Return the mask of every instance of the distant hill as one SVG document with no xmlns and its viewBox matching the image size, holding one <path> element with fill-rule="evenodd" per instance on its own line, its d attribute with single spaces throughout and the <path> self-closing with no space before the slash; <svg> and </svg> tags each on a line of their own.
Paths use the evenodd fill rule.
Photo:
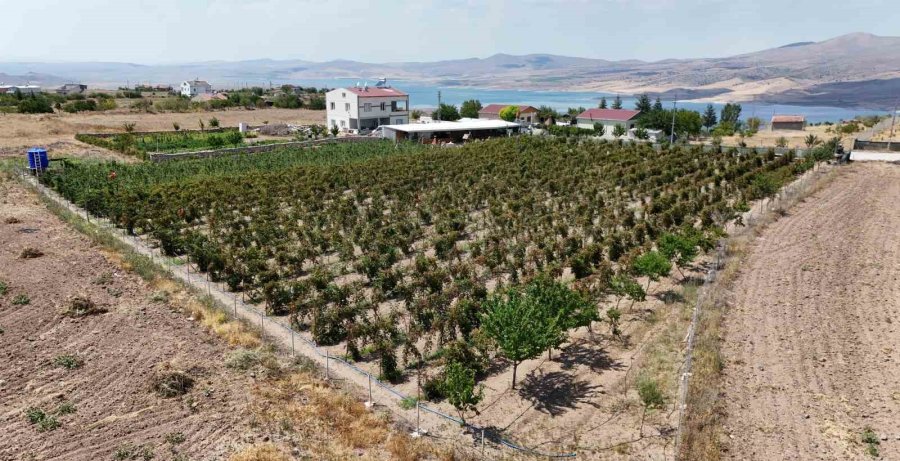
<svg viewBox="0 0 900 461">
<path fill-rule="evenodd" d="M 886 108 L 894 105 L 889 90 L 897 87 L 894 79 L 900 78 L 900 37 L 885 37 L 862 33 L 854 33 L 819 42 L 798 42 L 775 48 L 724 58 L 672 59 L 654 62 L 634 60 L 617 61 L 538 54 L 520 56 L 499 54 L 488 57 L 430 62 L 371 63 L 343 60 L 320 62 L 263 59 L 233 62 L 217 61 L 167 65 L 93 62 L 79 63 L 0 63 L 0 72 L 16 75 L 43 74 L 64 76 L 66 80 L 110 86 L 136 82 L 177 84 L 183 80 L 197 77 L 208 80 L 218 87 L 252 84 L 282 83 L 301 80 L 347 77 L 370 81 L 379 77 L 411 80 L 438 85 L 551 90 L 578 90 L 630 94 L 646 92 L 656 95 L 678 94 L 681 99 L 736 101 L 762 100 L 816 105 L 839 104 L 843 106 Z M 858 94 L 848 88 L 865 88 Z"/>
</svg>

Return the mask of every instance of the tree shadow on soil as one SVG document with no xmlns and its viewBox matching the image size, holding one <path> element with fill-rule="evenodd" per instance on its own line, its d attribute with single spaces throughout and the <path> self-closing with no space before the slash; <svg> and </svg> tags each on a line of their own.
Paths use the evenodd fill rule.
<svg viewBox="0 0 900 461">
<path fill-rule="evenodd" d="M 569 345 L 559 351 L 561 352 L 554 359 L 555 362 L 560 363 L 561 368 L 565 370 L 569 370 L 579 365 L 583 365 L 589 367 L 592 372 L 600 372 L 608 370 L 618 370 L 624 367 L 622 363 L 611 359 L 606 351 L 602 348 L 598 346 L 582 342 L 578 342 Z"/>
<path fill-rule="evenodd" d="M 598 407 L 597 403 L 591 401 L 599 392 L 600 385 L 593 385 L 583 380 L 577 380 L 570 374 L 558 371 L 546 373 L 533 373 L 527 376 L 519 387 L 518 392 L 521 397 L 531 402 L 535 409 L 555 417 L 564 413 L 569 410 L 575 409 L 582 403 Z"/>
</svg>

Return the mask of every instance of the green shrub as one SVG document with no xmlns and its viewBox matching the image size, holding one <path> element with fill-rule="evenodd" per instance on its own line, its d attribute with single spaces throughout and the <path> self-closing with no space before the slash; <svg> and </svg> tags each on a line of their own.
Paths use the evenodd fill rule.
<svg viewBox="0 0 900 461">
<path fill-rule="evenodd" d="M 654 408 L 659 408 L 663 407 L 665 403 L 665 399 L 656 381 L 649 378 L 640 378 L 637 384 L 639 395 L 644 406 L 649 409 Z"/>
<path fill-rule="evenodd" d="M 89 111 L 97 111 L 97 105 L 96 101 L 92 100 L 76 100 L 68 102 L 62 106 L 62 110 L 69 113 L 73 113 Z"/>
<path fill-rule="evenodd" d="M 27 305 L 30 303 L 30 299 L 27 294 L 19 294 L 13 298 L 12 303 L 14 305 Z"/>
<path fill-rule="evenodd" d="M 66 354 L 55 357 L 53 361 L 55 365 L 68 369 L 73 369 L 80 368 L 83 364 L 83 360 L 75 355 Z"/>
</svg>

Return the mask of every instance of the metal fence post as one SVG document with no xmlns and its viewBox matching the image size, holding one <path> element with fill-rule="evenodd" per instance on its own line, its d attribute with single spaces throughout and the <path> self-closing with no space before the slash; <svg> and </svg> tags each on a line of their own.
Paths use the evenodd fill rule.
<svg viewBox="0 0 900 461">
<path fill-rule="evenodd" d="M 481 430 L 481 453 L 482 457 L 484 456 L 485 452 L 485 430 L 483 427 Z"/>
<path fill-rule="evenodd" d="M 291 335 L 291 354 L 293 358 L 295 355 L 295 343 L 294 334 L 295 334 L 293 329 L 292 326 L 290 331 Z"/>
<path fill-rule="evenodd" d="M 371 408 L 374 406 L 374 402 L 372 396 L 372 375 L 367 373 L 368 383 L 368 399 L 365 403 L 366 408 Z"/>
</svg>

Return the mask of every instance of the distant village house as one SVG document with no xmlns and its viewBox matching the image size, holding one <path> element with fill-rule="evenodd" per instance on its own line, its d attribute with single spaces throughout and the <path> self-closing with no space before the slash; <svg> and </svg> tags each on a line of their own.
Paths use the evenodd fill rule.
<svg viewBox="0 0 900 461">
<path fill-rule="evenodd" d="M 801 115 L 774 115 L 771 120 L 771 130 L 797 130 L 801 131 L 805 129 L 806 125 L 805 117 Z"/>
<path fill-rule="evenodd" d="M 0 94 L 14 94 L 18 92 L 23 95 L 28 95 L 39 94 L 42 90 L 40 86 L 34 85 L 4 85 L 0 84 Z"/>
<path fill-rule="evenodd" d="M 602 109 L 592 108 L 583 112 L 576 117 L 576 123 L 579 128 L 594 129 L 596 123 L 600 123 L 605 127 L 607 132 L 611 133 L 616 125 L 622 126 L 626 131 L 637 127 L 637 120 L 641 112 L 636 110 L 616 109 Z"/>
<path fill-rule="evenodd" d="M 531 106 L 519 105 L 517 108 L 517 116 L 515 122 L 525 124 L 538 123 L 538 109 Z M 478 113 L 478 119 L 496 120 L 500 120 L 500 111 L 509 106 L 510 105 L 498 104 L 489 104 L 481 109 Z"/>
<path fill-rule="evenodd" d="M 326 100 L 327 122 L 329 128 L 336 127 L 341 131 L 356 130 L 372 130 L 382 125 L 400 125 L 409 123 L 409 96 L 404 92 L 389 86 L 385 80 L 380 80 L 376 86 L 365 85 L 347 88 L 338 88 L 326 93 Z"/>
<path fill-rule="evenodd" d="M 211 86 L 207 81 L 196 80 L 186 81 L 181 84 L 181 95 L 191 98 L 203 94 L 208 94 L 213 93 Z"/>
<path fill-rule="evenodd" d="M 55 92 L 60 95 L 67 96 L 73 94 L 81 94 L 85 93 L 87 89 L 87 85 L 81 84 L 68 83 L 60 87 Z"/>
</svg>

